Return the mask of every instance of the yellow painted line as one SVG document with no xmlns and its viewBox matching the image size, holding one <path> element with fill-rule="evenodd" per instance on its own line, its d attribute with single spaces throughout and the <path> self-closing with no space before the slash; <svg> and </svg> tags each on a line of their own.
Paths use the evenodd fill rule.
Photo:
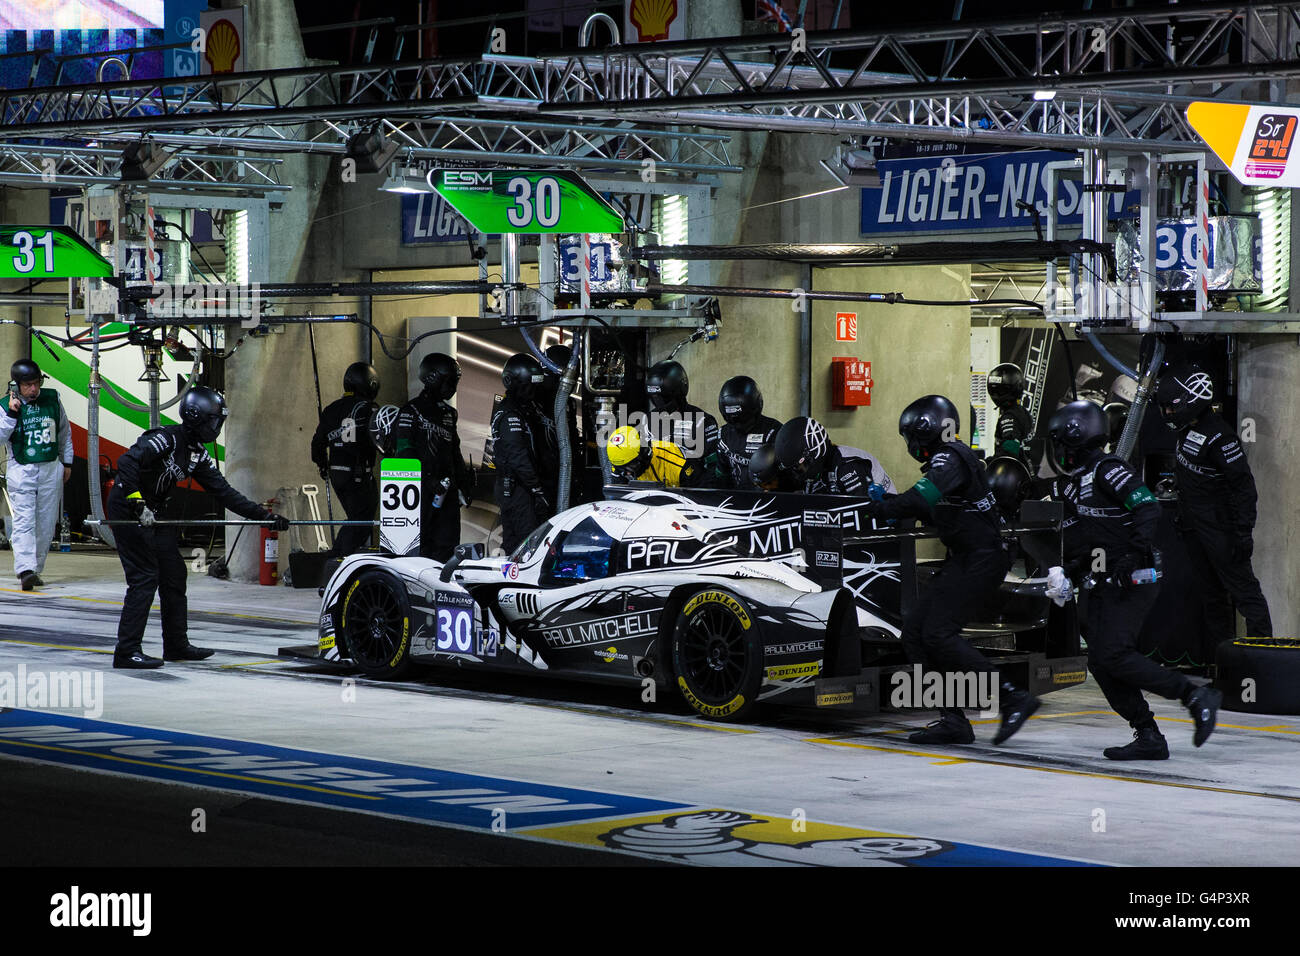
<svg viewBox="0 0 1300 956">
<path fill-rule="evenodd" d="M 265 621 L 273 623 L 294 625 L 302 627 L 310 627 L 317 622 L 311 621 L 299 621 L 287 619 L 192 608 L 196 613 L 205 614 L 210 614 L 243 619 Z M 0 593 L 13 593 L 29 597 L 38 596 L 51 597 L 66 600 L 105 604 L 117 607 L 124 605 L 122 601 L 74 595 L 44 594 L 35 591 L 31 592 L 23 592 L 19 590 L 0 588 Z M 156 602 L 150 606 L 151 611 L 160 609 L 160 604 Z"/>
<path fill-rule="evenodd" d="M 236 663 L 220 665 L 220 669 L 260 666 L 265 664 L 284 663 L 279 659 L 264 660 L 242 663 Z"/>
<path fill-rule="evenodd" d="M 1092 710 L 1086 711 L 1033 715 L 1030 719 L 1035 720 L 1054 719 L 1068 717 L 1100 715 L 1113 715 L 1114 711 L 1106 710 Z M 882 731 L 880 732 L 886 734 L 909 734 L 923 728 L 913 727 L 905 728 Z M 1000 717 L 991 718 L 972 720 L 971 724 L 988 724 L 1000 722 Z"/>
<path fill-rule="evenodd" d="M 863 744 L 835 738 L 808 738 L 803 742 L 880 751 L 890 753 L 929 758 L 935 763 L 952 764 L 967 763 L 1099 779 L 1120 782 L 1125 782 L 1235 795 L 1251 796 L 1300 803 L 1300 797 L 1202 785 L 1138 778 L 1114 774 L 1021 764 L 978 758 L 944 757 L 937 761 L 933 752 L 914 751 L 891 747 Z"/>
<path fill-rule="evenodd" d="M 1216 720 L 1216 728 L 1225 728 L 1268 732 L 1273 733 L 1300 734 L 1300 728 L 1287 725 L 1254 726 L 1227 724 Z M 1190 718 L 1167 717 L 1158 719 L 1170 722 L 1179 722 L 1187 724 L 1194 723 Z"/>
<path fill-rule="evenodd" d="M 525 705 L 579 714 L 585 716 L 593 716 L 663 725 L 677 725 L 706 730 L 738 734 L 752 734 L 760 732 L 751 729 L 704 723 L 668 718 L 660 718 L 647 715 L 607 713 L 570 706 L 540 702 L 526 701 Z"/>
<path fill-rule="evenodd" d="M 90 652 L 94 653 L 109 654 L 115 653 L 112 649 L 108 649 L 56 644 L 31 641 L 26 641 L 14 639 L 1 639 L 0 643 L 17 644 L 22 645 Z"/>
<path fill-rule="evenodd" d="M 7 744 L 76 755 L 87 756 L 141 766 L 180 771 L 241 781 L 272 785 L 333 795 L 355 797 L 360 799 L 381 800 L 385 797 L 284 781 L 267 778 L 250 776 L 129 758 L 100 752 L 81 750 L 0 737 L 0 742 Z M 128 739 L 123 745 L 130 744 Z"/>
</svg>

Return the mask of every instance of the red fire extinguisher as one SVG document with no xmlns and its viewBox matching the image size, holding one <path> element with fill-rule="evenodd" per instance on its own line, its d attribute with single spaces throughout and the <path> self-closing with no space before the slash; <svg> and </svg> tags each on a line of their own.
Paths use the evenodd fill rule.
<svg viewBox="0 0 1300 956">
<path fill-rule="evenodd" d="M 262 554 L 259 572 L 259 581 L 261 585 L 277 585 L 279 580 L 278 532 L 264 525 L 259 528 Z M 267 508 L 273 510 L 274 501 L 267 502 Z"/>
</svg>

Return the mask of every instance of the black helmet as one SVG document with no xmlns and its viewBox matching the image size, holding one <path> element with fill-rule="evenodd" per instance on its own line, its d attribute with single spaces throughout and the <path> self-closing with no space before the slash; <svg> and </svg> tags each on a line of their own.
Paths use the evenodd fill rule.
<svg viewBox="0 0 1300 956">
<path fill-rule="evenodd" d="M 1179 430 L 1189 425 L 1203 414 L 1210 406 L 1214 397 L 1213 383 L 1208 374 L 1197 366 L 1189 365 L 1175 370 L 1165 371 L 1161 376 L 1156 392 L 1156 401 L 1162 418 L 1170 429 Z"/>
<path fill-rule="evenodd" d="M 21 385 L 33 381 L 43 381 L 44 376 L 36 362 L 30 359 L 20 359 L 11 364 L 10 377 L 16 384 Z"/>
<path fill-rule="evenodd" d="M 957 437 L 960 428 L 959 413 L 951 401 L 942 395 L 927 395 L 915 400 L 904 409 L 899 420 L 899 433 L 906 441 L 909 453 L 915 460 L 923 462 L 930 458 L 940 445 Z"/>
<path fill-rule="evenodd" d="M 747 376 L 735 376 L 724 383 L 720 391 L 718 400 L 720 412 L 728 423 L 743 428 L 755 421 L 762 412 L 763 406 L 762 394 L 754 380 Z"/>
<path fill-rule="evenodd" d="M 1018 514 L 1019 507 L 1028 489 L 1030 474 L 1024 463 L 1016 457 L 1002 455 L 994 458 L 987 463 L 986 470 L 991 489 L 1003 515 L 1010 518 Z"/>
<path fill-rule="evenodd" d="M 748 472 L 750 480 L 755 488 L 771 491 L 785 490 L 784 476 L 777 463 L 774 442 L 769 442 L 760 446 L 752 455 L 748 464 Z"/>
<path fill-rule="evenodd" d="M 560 344 L 555 344 L 544 349 L 544 353 L 551 362 L 562 369 L 568 365 L 572 358 L 572 351 L 570 347 Z M 555 373 L 547 371 L 544 373 L 550 378 L 554 379 L 558 378 Z"/>
<path fill-rule="evenodd" d="M 651 367 L 646 376 L 646 389 L 651 407 L 654 411 L 673 410 L 679 411 L 685 406 L 689 387 L 688 375 L 682 365 L 675 361 L 668 360 L 657 363 Z"/>
<path fill-rule="evenodd" d="M 1089 464 L 1095 452 L 1103 448 L 1109 439 L 1110 423 L 1108 416 L 1099 405 L 1091 401 L 1079 400 L 1067 404 L 1056 410 L 1051 417 L 1048 427 L 1051 460 L 1058 469 L 1066 474 L 1077 474 Z"/>
<path fill-rule="evenodd" d="M 1000 409 L 1014 405 L 1023 396 L 1025 385 L 1024 375 L 1020 367 L 1012 363 L 1003 363 L 990 370 L 987 379 L 987 391 L 989 396 Z"/>
<path fill-rule="evenodd" d="M 507 396 L 524 400 L 531 399 L 538 387 L 544 380 L 543 368 L 537 359 L 530 353 L 517 353 L 507 360 L 502 370 L 502 380 Z"/>
<path fill-rule="evenodd" d="M 1109 424 L 1109 442 L 1113 447 L 1119 442 L 1130 408 L 1129 403 L 1121 401 L 1113 401 L 1104 405 L 1103 410 L 1107 416 Z"/>
<path fill-rule="evenodd" d="M 797 417 L 785 423 L 777 433 L 773 442 L 777 469 L 788 473 L 799 483 L 818 477 L 824 469 L 832 447 L 827 431 L 822 424 L 811 418 Z"/>
<path fill-rule="evenodd" d="M 553 404 L 560 382 L 560 375 L 543 368 L 544 381 L 538 391 L 547 406 L 547 415 L 551 412 L 549 406 Z M 544 353 L 551 362 L 562 369 L 566 368 L 572 357 L 572 350 L 567 346 L 556 344 L 545 349 Z"/>
<path fill-rule="evenodd" d="M 421 360 L 418 373 L 421 384 L 438 399 L 446 400 L 454 396 L 461 376 L 461 370 L 456 360 L 443 353 L 431 353 Z"/>
<path fill-rule="evenodd" d="M 372 442 L 383 456 L 387 456 L 393 453 L 395 442 L 395 430 L 400 411 L 399 407 L 394 405 L 385 405 L 376 409 L 369 419 L 368 430 Z"/>
<path fill-rule="evenodd" d="M 204 386 L 198 386 L 188 389 L 181 402 L 180 417 L 183 425 L 187 431 L 201 442 L 206 443 L 214 441 L 220 433 L 228 412 L 224 398 L 219 392 Z"/>
<path fill-rule="evenodd" d="M 343 383 L 344 392 L 372 401 L 377 396 L 380 386 L 378 375 L 372 366 L 363 362 L 355 362 L 348 367 L 344 374 Z"/>
</svg>

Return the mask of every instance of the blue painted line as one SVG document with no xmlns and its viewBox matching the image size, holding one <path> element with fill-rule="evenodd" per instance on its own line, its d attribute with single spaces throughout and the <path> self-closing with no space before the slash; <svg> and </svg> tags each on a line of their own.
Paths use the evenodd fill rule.
<svg viewBox="0 0 1300 956">
<path fill-rule="evenodd" d="M 470 774 L 172 731 L 155 730 L 55 713 L 12 710 L 0 714 L 0 752 L 70 766 L 124 773 L 136 776 L 391 815 L 421 821 L 488 829 L 503 823 L 512 831 L 531 826 L 676 810 L 689 806 L 682 803 Z"/>
</svg>

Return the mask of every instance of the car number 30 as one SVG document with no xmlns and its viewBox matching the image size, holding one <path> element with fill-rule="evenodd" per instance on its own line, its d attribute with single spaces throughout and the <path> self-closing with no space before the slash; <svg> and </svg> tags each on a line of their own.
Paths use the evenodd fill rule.
<svg viewBox="0 0 1300 956">
<path fill-rule="evenodd" d="M 437 612 L 438 630 L 436 645 L 438 650 L 449 651 L 469 652 L 473 645 L 473 631 L 472 610 L 468 608 L 439 608 Z"/>
</svg>

